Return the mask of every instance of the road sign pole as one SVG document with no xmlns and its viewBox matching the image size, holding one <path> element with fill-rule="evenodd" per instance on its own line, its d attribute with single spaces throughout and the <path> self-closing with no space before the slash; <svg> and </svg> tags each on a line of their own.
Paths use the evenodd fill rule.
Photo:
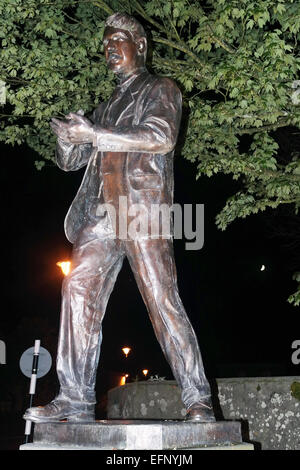
<svg viewBox="0 0 300 470">
<path fill-rule="evenodd" d="M 35 393 L 37 376 L 38 366 L 39 357 L 40 345 L 40 340 L 35 340 L 34 350 L 33 354 L 32 369 L 30 384 L 29 394 L 30 398 L 29 403 L 29 407 L 31 407 L 33 403 L 33 397 Z M 31 421 L 27 420 L 26 419 L 25 432 L 25 443 L 28 443 L 29 437 L 31 433 Z"/>
</svg>

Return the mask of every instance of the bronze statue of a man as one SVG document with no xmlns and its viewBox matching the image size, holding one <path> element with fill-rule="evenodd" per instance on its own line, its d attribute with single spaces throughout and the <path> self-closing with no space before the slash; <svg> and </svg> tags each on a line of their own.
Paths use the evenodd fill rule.
<svg viewBox="0 0 300 470">
<path fill-rule="evenodd" d="M 108 67 L 117 75 L 118 83 L 109 101 L 98 106 L 89 120 L 80 113 L 70 113 L 65 121 L 52 119 L 51 128 L 57 136 L 57 165 L 65 171 L 73 171 L 87 165 L 83 181 L 66 217 L 65 228 L 67 238 L 73 243 L 72 270 L 63 283 L 61 318 L 57 358 L 57 372 L 60 384 L 60 391 L 57 397 L 46 406 L 29 408 L 23 418 L 37 422 L 58 421 L 64 419 L 74 422 L 94 420 L 96 374 L 102 337 L 101 327 L 108 300 L 125 257 L 128 259 L 149 314 L 155 333 L 182 393 L 182 400 L 186 407 L 188 420 L 204 422 L 215 421 L 211 403 L 210 387 L 206 378 L 196 337 L 185 311 L 178 293 L 172 238 L 142 233 L 132 237 L 120 236 L 121 226 L 112 223 L 111 211 L 102 209 L 109 204 L 127 225 L 130 221 L 130 209 L 125 214 L 119 199 L 126 197 L 128 209 L 136 203 L 150 211 L 152 204 L 166 204 L 171 206 L 173 202 L 173 155 L 180 124 L 182 101 L 181 93 L 172 80 L 152 75 L 145 68 L 147 42 L 144 29 L 137 20 L 125 14 L 117 13 L 108 18 L 104 34 L 104 50 Z"/>
</svg>

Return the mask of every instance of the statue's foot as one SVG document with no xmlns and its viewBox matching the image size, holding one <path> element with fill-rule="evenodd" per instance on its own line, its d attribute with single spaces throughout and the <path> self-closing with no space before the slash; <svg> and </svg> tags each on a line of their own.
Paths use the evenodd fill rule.
<svg viewBox="0 0 300 470">
<path fill-rule="evenodd" d="M 83 403 L 71 403 L 67 401 L 58 399 L 55 399 L 45 406 L 32 407 L 26 410 L 25 414 L 23 415 L 23 419 L 32 421 L 36 423 L 51 422 L 58 422 L 62 420 L 66 420 L 69 422 L 81 422 L 94 421 L 95 419 L 94 405 L 87 404 Z"/>
<path fill-rule="evenodd" d="M 192 405 L 187 411 L 187 414 L 185 419 L 186 421 L 197 422 L 215 422 L 216 420 L 214 414 L 210 396 L 206 397 Z"/>
</svg>

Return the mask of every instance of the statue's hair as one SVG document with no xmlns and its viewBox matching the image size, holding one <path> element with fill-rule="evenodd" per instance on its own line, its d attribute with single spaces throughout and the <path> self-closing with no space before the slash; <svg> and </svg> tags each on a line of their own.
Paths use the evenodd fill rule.
<svg viewBox="0 0 300 470">
<path fill-rule="evenodd" d="M 144 29 L 142 25 L 133 17 L 125 13 L 115 13 L 107 18 L 105 26 L 110 26 L 116 28 L 122 29 L 129 32 L 135 42 L 141 38 L 146 38 L 146 34 Z"/>
</svg>

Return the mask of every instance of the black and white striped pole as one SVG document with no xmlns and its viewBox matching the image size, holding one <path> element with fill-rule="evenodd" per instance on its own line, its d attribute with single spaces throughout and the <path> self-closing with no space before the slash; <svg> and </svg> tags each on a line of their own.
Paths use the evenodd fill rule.
<svg viewBox="0 0 300 470">
<path fill-rule="evenodd" d="M 33 398 L 35 393 L 36 387 L 36 383 L 37 379 L 42 377 L 46 375 L 49 371 L 51 367 L 52 363 L 52 359 L 50 353 L 44 348 L 40 346 L 41 340 L 35 340 L 34 346 L 26 350 L 22 355 L 19 362 L 20 368 L 22 372 L 26 377 L 30 378 L 30 388 L 29 392 L 30 398 L 30 402 L 29 406 L 31 407 L 33 402 Z M 29 437 L 31 433 L 31 421 L 26 420 L 25 432 L 26 444 L 28 443 Z"/>
<path fill-rule="evenodd" d="M 33 398 L 35 393 L 38 367 L 39 356 L 40 346 L 40 340 L 35 340 L 35 342 L 33 354 L 32 367 L 30 385 L 29 393 L 30 397 L 29 403 L 29 407 L 31 407 L 33 403 Z M 25 429 L 25 443 L 28 443 L 29 437 L 31 433 L 31 426 L 32 422 L 28 420 L 26 420 Z"/>
</svg>

